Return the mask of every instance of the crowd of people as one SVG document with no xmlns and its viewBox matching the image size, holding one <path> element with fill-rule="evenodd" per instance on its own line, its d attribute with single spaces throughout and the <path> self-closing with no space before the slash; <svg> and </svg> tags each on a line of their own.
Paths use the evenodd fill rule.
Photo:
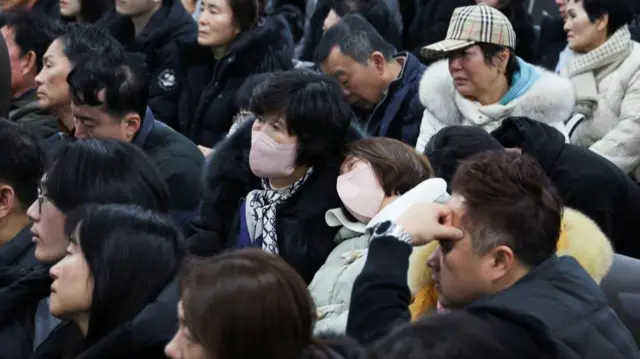
<svg viewBox="0 0 640 359">
<path fill-rule="evenodd" d="M 556 0 L 560 17 L 546 16 L 537 26 L 521 0 L 0 0 L 0 243 L 0 359 L 170 358 L 175 359 L 486 359 L 519 358 L 580 359 L 640 359 L 640 245 L 633 239 L 640 231 L 640 8 L 633 0 Z"/>
</svg>

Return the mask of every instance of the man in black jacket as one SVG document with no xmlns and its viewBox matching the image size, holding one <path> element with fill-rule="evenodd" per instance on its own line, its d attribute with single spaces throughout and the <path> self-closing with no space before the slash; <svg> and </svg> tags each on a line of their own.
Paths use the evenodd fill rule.
<svg viewBox="0 0 640 359">
<path fill-rule="evenodd" d="M 75 67 L 68 78 L 72 100 L 72 111 L 76 120 L 74 134 L 76 138 L 113 138 L 132 143 L 140 148 L 152 159 L 168 186 L 171 195 L 170 212 L 178 224 L 185 225 L 196 215 L 201 197 L 200 175 L 205 160 L 197 146 L 188 139 L 154 118 L 154 113 L 147 108 L 149 89 L 144 62 L 139 54 L 124 54 L 118 61 L 104 60 L 100 54 L 90 60 Z"/>
<path fill-rule="evenodd" d="M 148 70 L 151 75 L 149 105 L 160 121 L 167 123 L 175 123 L 177 114 L 177 102 L 181 86 L 177 74 L 179 66 L 179 59 L 175 42 L 195 42 L 197 38 L 197 26 L 193 18 L 185 9 L 180 0 L 129 0 L 125 2 L 116 2 L 117 13 L 112 13 L 106 16 L 100 21 L 100 25 L 110 28 L 113 35 L 130 51 L 142 52 L 145 56 Z"/>
<path fill-rule="evenodd" d="M 531 156 L 536 159 L 558 192 L 565 205 L 581 212 L 594 220 L 612 242 L 617 253 L 640 259 L 640 243 L 634 239 L 640 228 L 640 188 L 625 174 L 609 161 L 588 149 L 565 143 L 564 136 L 557 130 L 543 123 L 526 118 L 515 117 L 504 120 L 501 126 L 490 134 L 482 130 L 469 127 L 454 126 L 443 129 L 431 138 L 425 151 L 436 174 L 450 183 L 459 162 L 472 155 L 484 151 L 508 148 Z"/>
<path fill-rule="evenodd" d="M 0 120 L 0 183 L 0 267 L 13 266 L 21 268 L 28 268 L 37 264 L 33 252 L 29 250 L 32 246 L 30 227 L 30 221 L 27 215 L 27 208 L 36 200 L 38 184 L 42 175 L 44 158 L 42 151 L 35 138 L 25 130 L 5 120 Z"/>
<path fill-rule="evenodd" d="M 322 71 L 338 80 L 346 97 L 359 117 L 361 125 L 370 135 L 394 138 L 412 146 L 416 145 L 424 108 L 418 98 L 419 83 L 425 68 L 414 55 L 405 52 L 394 55 L 394 48 L 382 38 L 366 20 L 357 14 L 350 14 L 345 16 L 335 25 L 326 31 L 316 49 L 315 62 L 319 64 Z"/>
<path fill-rule="evenodd" d="M 536 342 L 522 325 L 524 321 L 540 323 L 547 337 L 554 340 L 559 359 L 640 358 L 640 353 L 630 334 L 607 303 L 606 297 L 595 282 L 573 257 L 555 255 L 562 219 L 562 203 L 542 169 L 533 158 L 508 151 L 497 151 L 477 155 L 460 166 L 453 180 L 453 194 L 446 206 L 423 204 L 410 209 L 394 222 L 383 222 L 374 229 L 365 267 L 354 284 L 347 333 L 361 340 L 369 341 L 384 333 L 390 323 L 407 317 L 409 298 L 407 284 L 408 261 L 412 246 L 420 246 L 436 240 L 441 244 L 427 262 L 433 271 L 433 277 L 441 306 L 449 310 L 466 310 L 491 323 L 491 330 L 506 347 L 521 349 L 523 358 L 533 356 L 521 348 L 536 347 Z"/>
</svg>

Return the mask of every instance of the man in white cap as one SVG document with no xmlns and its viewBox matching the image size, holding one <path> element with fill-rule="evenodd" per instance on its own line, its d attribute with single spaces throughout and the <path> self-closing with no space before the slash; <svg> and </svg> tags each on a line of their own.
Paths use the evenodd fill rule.
<svg viewBox="0 0 640 359">
<path fill-rule="evenodd" d="M 423 47 L 422 55 L 427 58 L 443 58 L 448 59 L 436 62 L 425 71 L 420 84 L 420 100 L 425 107 L 416 148 L 423 151 L 430 137 L 446 126 L 455 125 L 475 126 L 491 131 L 499 127 L 503 119 L 510 116 L 522 116 L 554 126 L 567 135 L 564 122 L 571 118 L 574 106 L 574 94 L 571 82 L 545 70 L 533 66 L 515 56 L 516 35 L 509 20 L 498 10 L 486 5 L 477 5 L 458 8 L 453 13 L 445 40 Z"/>
</svg>

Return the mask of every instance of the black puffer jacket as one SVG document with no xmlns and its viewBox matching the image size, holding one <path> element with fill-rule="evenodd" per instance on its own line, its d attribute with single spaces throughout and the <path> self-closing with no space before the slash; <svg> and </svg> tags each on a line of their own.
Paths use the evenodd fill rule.
<svg viewBox="0 0 640 359">
<path fill-rule="evenodd" d="M 163 5 L 151 18 L 141 33 L 136 36 L 131 19 L 112 12 L 104 16 L 98 24 L 109 29 L 113 36 L 121 42 L 130 51 L 144 53 L 151 78 L 149 106 L 159 120 L 168 124 L 174 123 L 177 112 L 177 101 L 181 85 L 178 79 L 179 58 L 175 43 L 197 41 L 197 26 L 193 18 L 184 8 L 180 0 L 163 0 Z"/>
<path fill-rule="evenodd" d="M 251 128 L 254 121 L 248 121 L 215 149 L 215 153 L 210 159 L 205 170 L 205 193 L 199 218 L 193 223 L 192 234 L 188 241 L 189 251 L 193 254 L 201 256 L 211 256 L 236 247 L 240 225 L 240 217 L 239 212 L 243 198 L 252 190 L 262 188 L 260 179 L 252 173 L 249 164 L 249 153 L 251 145 Z M 276 219 L 276 227 L 280 256 L 285 260 L 309 283 L 317 270 L 321 267 L 334 245 L 333 240 L 338 228 L 330 228 L 325 221 L 325 211 L 342 205 L 336 190 L 336 182 L 343 158 L 340 156 L 315 165 L 312 174 L 294 195 L 277 208 Z M 353 128 L 349 136 L 355 139 L 360 138 L 361 134 Z"/>
<path fill-rule="evenodd" d="M 510 20 L 516 35 L 516 47 L 515 51 L 517 56 L 521 58 L 527 62 L 532 63 L 535 59 L 537 36 L 534 27 L 533 19 L 525 7 L 525 4 L 523 0 L 512 0 L 505 6 L 499 10 Z"/>
<path fill-rule="evenodd" d="M 238 110 L 235 103 L 236 92 L 248 77 L 252 74 L 292 69 L 294 45 L 289 26 L 283 17 L 279 15 L 261 19 L 255 28 L 241 35 L 231 47 L 227 55 L 217 61 L 213 57 L 212 51 L 195 43 L 182 43 L 178 45 L 181 62 L 179 81 L 182 86 L 179 101 L 177 121 L 169 124 L 198 144 L 211 148 L 226 135 Z"/>
<path fill-rule="evenodd" d="M 102 359 L 125 358 L 165 359 L 164 348 L 175 334 L 178 327 L 178 320 L 176 306 L 178 302 L 178 292 L 177 281 L 174 280 L 165 288 L 155 301 L 147 305 L 132 321 L 124 323 L 78 355 L 74 359 Z M 67 339 L 77 333 L 77 326 L 68 322 L 64 322 L 57 327 L 35 352 L 32 359 L 62 359 L 65 351 L 69 349 Z"/>
</svg>

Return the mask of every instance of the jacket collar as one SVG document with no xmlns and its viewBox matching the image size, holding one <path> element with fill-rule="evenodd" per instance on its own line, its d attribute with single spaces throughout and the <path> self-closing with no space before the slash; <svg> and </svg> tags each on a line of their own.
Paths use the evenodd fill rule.
<svg viewBox="0 0 640 359">
<path fill-rule="evenodd" d="M 24 228 L 11 240 L 2 247 L 0 249 L 0 266 L 10 266 L 17 265 L 25 259 L 28 251 L 32 246 L 31 234 L 30 230 L 31 226 L 29 225 Z"/>
<path fill-rule="evenodd" d="M 148 106 L 141 127 L 136 134 L 132 142 L 135 145 L 141 148 L 143 148 L 156 125 L 156 121 L 155 117 L 153 113 Z"/>
</svg>

